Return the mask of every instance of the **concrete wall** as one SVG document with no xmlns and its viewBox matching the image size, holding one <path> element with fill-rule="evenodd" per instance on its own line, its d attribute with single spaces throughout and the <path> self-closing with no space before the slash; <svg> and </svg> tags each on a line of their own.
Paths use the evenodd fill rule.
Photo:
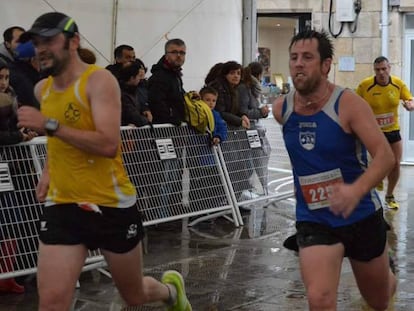
<svg viewBox="0 0 414 311">
<path fill-rule="evenodd" d="M 356 26 L 356 30 L 353 34 L 345 24 L 342 34 L 333 40 L 335 49 L 335 57 L 333 67 L 331 71 L 330 78 L 335 83 L 352 88 L 355 88 L 362 79 L 367 76 L 373 74 L 372 63 L 376 57 L 381 55 L 381 20 L 382 0 L 362 0 L 362 8 Z M 315 29 L 329 29 L 329 10 L 330 0 L 317 1 L 317 0 L 298 1 L 294 0 L 257 0 L 258 13 L 288 13 L 297 12 L 299 13 L 312 12 L 312 24 Z M 392 7 L 389 11 L 389 52 L 388 56 L 392 66 L 392 73 L 398 76 L 402 76 L 403 60 L 403 27 L 402 23 L 403 17 L 403 13 L 397 8 Z M 345 56 L 350 56 L 355 58 L 355 71 L 340 71 L 338 64 L 339 58 Z M 335 20 L 335 0 L 333 0 L 333 13 L 332 17 L 333 33 L 337 33 L 340 28 L 340 24 Z M 414 9 L 414 0 L 401 0 L 401 6 L 404 2 L 404 10 Z M 281 37 L 281 40 L 277 39 L 278 50 L 283 49 L 287 50 L 285 43 L 285 37 Z M 287 57 L 278 59 L 275 63 L 281 63 L 281 68 L 285 68 L 288 61 Z M 279 55 L 286 55 L 277 53 Z"/>
</svg>

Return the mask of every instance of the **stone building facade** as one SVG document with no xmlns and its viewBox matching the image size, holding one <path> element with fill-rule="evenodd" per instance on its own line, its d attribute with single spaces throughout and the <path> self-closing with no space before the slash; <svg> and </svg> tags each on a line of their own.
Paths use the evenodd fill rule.
<svg viewBox="0 0 414 311">
<path fill-rule="evenodd" d="M 372 63 L 374 59 L 382 54 L 382 23 L 381 19 L 382 15 L 382 0 L 361 0 L 361 10 L 356 23 L 350 24 L 351 30 L 346 23 L 342 32 L 338 37 L 333 39 L 335 50 L 335 55 L 334 64 L 329 78 L 334 82 L 352 88 L 356 87 L 363 78 L 369 75 L 373 74 Z M 334 0 L 257 0 L 257 13 L 311 13 L 312 19 L 312 28 L 329 30 L 329 15 L 330 3 L 332 2 L 333 12 L 331 24 L 335 35 L 340 29 L 340 23 L 336 21 L 335 17 L 336 11 L 336 1 Z M 414 0 L 403 0 L 397 1 L 389 0 L 388 13 L 388 57 L 392 65 L 392 73 L 396 75 L 404 78 L 403 66 L 408 65 L 404 63 L 404 50 L 403 46 L 404 24 L 404 14 L 414 12 Z M 339 64 L 340 57 L 352 57 L 356 68 L 352 71 L 343 71 Z M 357 27 L 352 34 L 353 27 Z M 399 2 L 399 6 L 394 4 Z"/>
</svg>

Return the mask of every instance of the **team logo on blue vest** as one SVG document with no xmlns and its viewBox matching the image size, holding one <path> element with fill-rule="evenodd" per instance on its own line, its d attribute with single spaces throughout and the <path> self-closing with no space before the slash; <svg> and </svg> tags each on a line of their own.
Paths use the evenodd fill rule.
<svg viewBox="0 0 414 311">
<path fill-rule="evenodd" d="M 315 144 L 315 138 L 316 140 L 315 133 L 313 132 L 301 132 L 299 133 L 300 143 L 304 149 L 308 150 L 312 150 L 314 148 Z"/>
</svg>

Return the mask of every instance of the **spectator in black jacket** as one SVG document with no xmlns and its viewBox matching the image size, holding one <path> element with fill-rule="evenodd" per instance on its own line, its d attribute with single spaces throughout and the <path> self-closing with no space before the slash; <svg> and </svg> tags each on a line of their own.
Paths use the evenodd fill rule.
<svg viewBox="0 0 414 311">
<path fill-rule="evenodd" d="M 34 137 L 38 135 L 34 132 L 30 131 L 25 131 L 17 127 L 16 102 L 12 88 L 9 85 L 9 70 L 8 65 L 4 61 L 0 59 L 0 146 L 15 144 L 32 139 Z M 0 191 L 0 271 L 5 273 L 14 271 L 14 263 L 16 259 L 16 255 L 18 246 L 18 225 L 22 223 L 20 215 L 16 215 L 14 207 L 19 203 L 15 200 L 15 195 L 7 195 Z M 14 278 L 0 280 L 0 293 L 14 293 L 19 294 L 25 291 L 24 287 L 17 283 Z M 20 156 L 16 154 L 12 163 L 9 163 L 11 172 L 15 172 L 17 167 L 24 166 L 15 159 Z M 14 174 L 13 179 L 13 183 L 15 183 L 15 176 L 18 174 Z"/>
<path fill-rule="evenodd" d="M 19 44 L 20 35 L 25 31 L 22 27 L 14 26 L 5 30 L 3 34 L 4 42 L 0 46 L 0 58 L 7 63 L 10 71 L 10 84 L 16 95 L 19 106 L 24 105 L 32 106 L 38 108 L 39 108 L 39 104 L 36 98 L 35 98 L 33 89 L 35 84 L 38 80 L 33 81 L 33 72 L 36 77 L 36 70 L 32 69 L 30 64 L 26 64 L 24 60 L 18 57 L 16 50 Z"/>
<path fill-rule="evenodd" d="M 148 81 L 148 103 L 153 116 L 153 123 L 169 123 L 178 126 L 185 120 L 184 93 L 181 75 L 182 66 L 185 60 L 186 48 L 184 41 L 180 39 L 171 39 L 166 42 L 165 47 L 165 53 L 161 58 L 157 64 L 153 65 L 151 70 L 152 74 Z M 183 163 L 182 159 L 183 141 L 177 137 L 171 137 L 173 142 L 177 158 L 162 161 L 161 165 L 153 176 L 157 181 L 157 185 L 162 183 L 162 187 L 157 186 L 155 196 L 158 201 L 154 204 L 162 206 L 160 213 L 167 216 L 174 216 L 178 211 L 177 207 L 182 205 L 183 201 L 182 190 L 182 185 Z"/>
<path fill-rule="evenodd" d="M 14 91 L 9 84 L 10 72 L 9 67 L 7 63 L 0 59 L 0 145 L 6 145 L 15 144 L 32 139 L 34 137 L 38 135 L 34 132 L 17 128 L 17 106 L 16 99 Z"/>
<path fill-rule="evenodd" d="M 237 89 L 241 79 L 242 66 L 238 63 L 234 61 L 228 61 L 221 66 L 221 69 L 216 78 L 207 85 L 210 86 L 217 90 L 219 95 L 217 100 L 216 109 L 229 126 L 241 127 L 248 129 L 250 126 L 250 122 L 248 116 L 241 112 Z"/>
<path fill-rule="evenodd" d="M 150 108 L 154 118 L 153 123 L 170 123 L 178 126 L 183 122 L 185 117 L 184 96 L 184 90 L 181 76 L 182 66 L 185 62 L 186 50 L 186 46 L 183 40 L 179 39 L 171 39 L 165 43 L 165 53 L 157 63 L 153 65 L 151 71 L 152 75 L 148 81 L 148 99 Z"/>
<path fill-rule="evenodd" d="M 114 53 L 115 63 L 104 67 L 108 70 L 116 77 L 118 77 L 119 70 L 125 65 L 130 62 L 133 62 L 135 59 L 135 52 L 133 47 L 128 45 L 120 45 L 115 48 Z"/>
<path fill-rule="evenodd" d="M 137 87 L 141 80 L 140 70 L 141 66 L 139 62 L 135 61 L 136 62 L 129 63 L 119 70 L 118 75 L 118 79 L 120 84 L 121 90 L 122 113 L 121 116 L 121 125 L 127 125 L 139 127 L 142 126 L 147 125 L 152 122 L 152 115 L 147 103 L 142 103 L 138 101 L 137 94 Z"/>
</svg>

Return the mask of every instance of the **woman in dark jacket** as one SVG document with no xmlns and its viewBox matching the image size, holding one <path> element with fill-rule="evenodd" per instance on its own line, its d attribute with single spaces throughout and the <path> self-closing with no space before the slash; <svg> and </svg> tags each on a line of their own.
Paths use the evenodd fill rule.
<svg viewBox="0 0 414 311">
<path fill-rule="evenodd" d="M 242 81 L 238 87 L 238 92 L 241 112 L 249 117 L 251 124 L 250 129 L 257 130 L 261 145 L 261 148 L 255 148 L 252 152 L 252 163 L 263 189 L 264 194 L 268 193 L 267 185 L 268 181 L 268 165 L 271 149 L 270 144 L 266 136 L 266 128 L 261 120 L 269 115 L 269 109 L 267 105 L 261 105 L 259 100 L 261 93 L 260 81 L 263 72 L 263 68 L 261 64 L 257 62 L 253 62 L 243 69 L 242 76 Z"/>
<path fill-rule="evenodd" d="M 241 111 L 239 101 L 237 88 L 240 82 L 242 66 L 238 63 L 234 61 L 229 61 L 222 65 L 220 75 L 208 85 L 218 91 L 218 96 L 215 109 L 220 112 L 221 116 L 225 120 L 231 131 L 228 132 L 228 139 L 226 143 L 221 146 L 223 151 L 232 184 L 237 200 L 243 199 L 242 193 L 246 190 L 251 189 L 249 178 L 252 173 L 250 158 L 250 148 L 245 129 L 250 129 L 250 122 L 248 116 Z"/>
<path fill-rule="evenodd" d="M 152 122 L 152 115 L 147 104 L 148 103 L 139 103 L 137 95 L 137 87 L 141 80 L 140 73 L 141 66 L 139 62 L 133 62 L 127 64 L 119 70 L 118 77 L 121 90 L 121 101 L 122 105 L 121 116 L 121 126 L 130 125 L 138 127 L 144 126 Z"/>
<path fill-rule="evenodd" d="M 242 80 L 238 87 L 238 93 L 240 106 L 240 110 L 250 118 L 248 119 L 257 121 L 262 118 L 266 118 L 269 113 L 269 109 L 266 104 L 262 106 L 259 100 L 261 95 L 260 81 L 263 70 L 263 68 L 261 64 L 257 62 L 251 62 L 247 67 L 243 68 L 242 75 Z"/>
<path fill-rule="evenodd" d="M 16 259 L 17 250 L 18 246 L 19 232 L 22 232 L 20 227 L 24 222 L 17 206 L 21 205 L 14 193 L 9 194 L 5 192 L 0 192 L 0 271 L 5 273 L 14 271 L 14 263 Z M 3 153 L 1 146 L 16 144 L 21 142 L 30 140 L 38 134 L 35 132 L 18 128 L 16 111 L 17 107 L 17 102 L 13 90 L 9 85 L 9 76 L 10 72 L 7 64 L 0 59 L 0 161 Z M 25 167 L 23 162 L 22 155 L 27 158 L 23 148 L 18 154 L 12 147 L 6 151 L 12 153 L 13 161 L 9 162 L 5 159 L 1 161 L 8 164 L 12 178 L 12 183 L 18 192 L 26 191 L 26 189 L 17 189 L 21 186 L 17 181 L 18 176 L 22 176 L 26 172 L 20 168 Z M 19 294 L 25 291 L 24 287 L 17 283 L 14 278 L 10 278 L 0 280 L 0 293 L 14 293 Z"/>
<path fill-rule="evenodd" d="M 242 66 L 238 63 L 234 61 L 228 61 L 222 65 L 220 73 L 217 78 L 210 82 L 209 86 L 212 87 L 218 91 L 218 97 L 216 107 L 215 109 L 220 112 L 222 118 L 226 121 L 228 125 L 232 126 L 248 128 L 251 126 L 247 115 L 242 113 L 240 109 L 237 88 L 240 82 Z"/>
<path fill-rule="evenodd" d="M 29 140 L 38 135 L 35 132 L 23 129 L 19 129 L 17 125 L 17 103 L 16 96 L 13 90 L 9 84 L 9 80 L 10 72 L 8 65 L 0 59 L 0 145 L 7 145 L 16 144 L 21 142 Z"/>
</svg>

